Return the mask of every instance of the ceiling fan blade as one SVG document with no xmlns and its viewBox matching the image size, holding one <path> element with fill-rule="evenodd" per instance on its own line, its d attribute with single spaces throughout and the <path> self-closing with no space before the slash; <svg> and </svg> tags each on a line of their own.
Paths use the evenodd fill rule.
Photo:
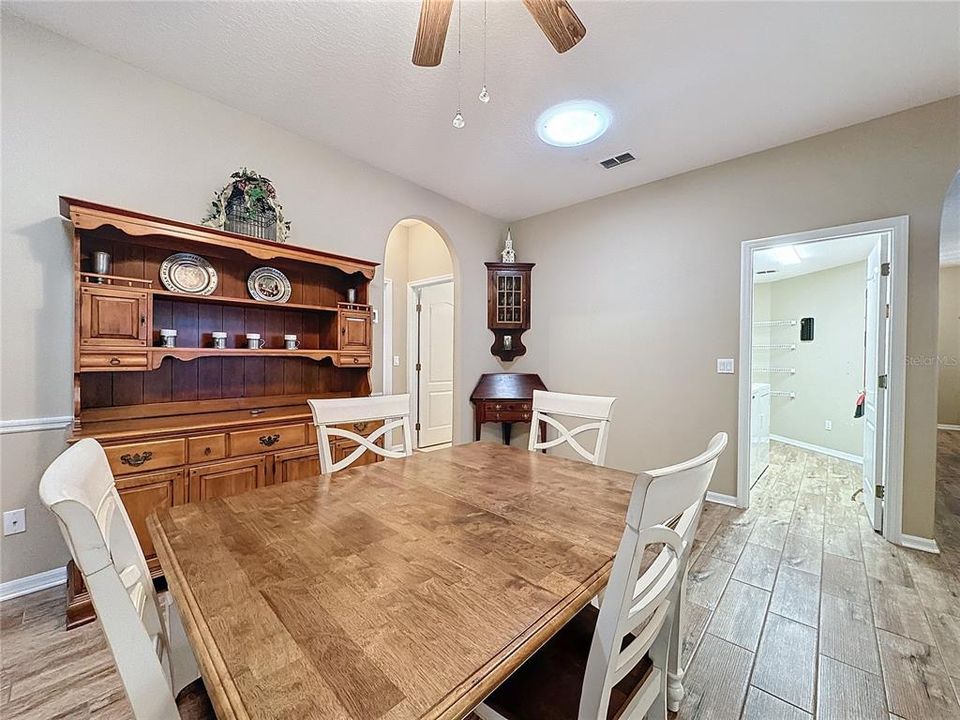
<svg viewBox="0 0 960 720">
<path fill-rule="evenodd" d="M 563 53 L 575 46 L 586 34 L 585 27 L 566 0 L 523 0 L 524 4 L 550 42 L 559 53 Z"/>
<path fill-rule="evenodd" d="M 422 0 L 418 27 L 412 59 L 414 65 L 428 67 L 436 66 L 440 63 L 454 0 Z"/>
</svg>

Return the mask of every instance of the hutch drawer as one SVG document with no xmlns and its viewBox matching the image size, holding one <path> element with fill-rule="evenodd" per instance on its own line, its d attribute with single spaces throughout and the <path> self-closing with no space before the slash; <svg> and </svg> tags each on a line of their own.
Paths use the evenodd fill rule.
<svg viewBox="0 0 960 720">
<path fill-rule="evenodd" d="M 81 350 L 79 357 L 80 371 L 121 371 L 125 370 L 138 371 L 146 371 L 148 364 L 148 352 L 92 352 Z"/>
<path fill-rule="evenodd" d="M 110 446 L 104 448 L 113 473 L 117 476 L 155 470 L 183 465 L 186 459 L 186 444 L 183 438 L 167 440 L 146 441 Z"/>
<path fill-rule="evenodd" d="M 340 353 L 340 366 L 347 366 L 354 365 L 361 366 L 370 366 L 372 363 L 372 357 L 367 354 Z"/>
<path fill-rule="evenodd" d="M 234 457 L 298 447 L 306 444 L 304 425 L 299 423 L 294 425 L 266 426 L 257 429 L 233 432 L 229 433 L 229 455 Z"/>
<path fill-rule="evenodd" d="M 213 460 L 221 459 L 226 457 L 226 435 L 222 433 L 207 435 L 188 438 L 188 450 L 189 462 L 194 463 L 205 462 Z"/>
</svg>

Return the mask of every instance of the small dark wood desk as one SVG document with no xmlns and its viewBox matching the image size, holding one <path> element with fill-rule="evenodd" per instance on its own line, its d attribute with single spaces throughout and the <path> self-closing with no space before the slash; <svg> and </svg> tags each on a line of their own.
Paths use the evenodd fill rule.
<svg viewBox="0 0 960 720">
<path fill-rule="evenodd" d="M 491 373 L 482 375 L 470 398 L 474 406 L 475 440 L 480 440 L 482 423 L 499 422 L 502 426 L 502 437 L 504 446 L 510 444 L 512 424 L 516 422 L 530 423 L 532 415 L 532 400 L 534 390 L 548 390 L 537 374 L 505 373 Z M 541 420 L 539 430 L 541 438 L 546 436 L 546 423 Z"/>
</svg>

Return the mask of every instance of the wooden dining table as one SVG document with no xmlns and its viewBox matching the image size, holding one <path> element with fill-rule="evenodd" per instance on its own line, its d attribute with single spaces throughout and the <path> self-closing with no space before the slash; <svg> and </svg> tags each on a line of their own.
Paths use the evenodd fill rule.
<svg viewBox="0 0 960 720">
<path fill-rule="evenodd" d="M 156 550 L 220 720 L 264 718 L 390 720 L 463 718 L 605 586 L 622 530 L 634 474 L 490 443 L 473 443 L 260 489 L 240 495 L 164 509 L 147 521 Z"/>
</svg>

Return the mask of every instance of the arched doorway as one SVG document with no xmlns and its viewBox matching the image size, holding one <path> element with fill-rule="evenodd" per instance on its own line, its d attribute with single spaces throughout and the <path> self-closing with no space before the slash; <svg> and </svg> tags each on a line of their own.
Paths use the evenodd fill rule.
<svg viewBox="0 0 960 720">
<path fill-rule="evenodd" d="M 389 234 L 385 250 L 384 273 L 383 385 L 385 393 L 410 393 L 415 449 L 430 450 L 445 447 L 453 442 L 456 406 L 454 389 L 455 379 L 456 289 L 454 257 L 445 238 L 432 224 L 418 218 L 407 218 L 397 223 Z"/>
</svg>

